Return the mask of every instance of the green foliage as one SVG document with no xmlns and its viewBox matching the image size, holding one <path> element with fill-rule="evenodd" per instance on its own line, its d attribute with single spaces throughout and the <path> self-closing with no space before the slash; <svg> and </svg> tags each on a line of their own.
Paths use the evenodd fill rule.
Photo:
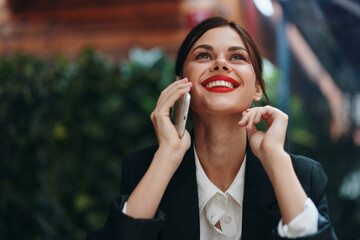
<svg viewBox="0 0 360 240">
<path fill-rule="evenodd" d="M 290 113 L 288 113 L 291 118 L 290 122 L 291 126 L 288 131 L 288 135 L 291 142 L 307 148 L 315 148 L 317 145 L 318 138 L 312 131 L 312 124 L 308 120 L 302 99 L 298 95 L 293 93 L 290 99 Z M 278 107 L 279 103 L 278 100 L 278 96 L 281 94 L 279 90 L 279 79 L 280 73 L 279 69 L 268 60 L 263 58 L 263 66 L 264 70 L 263 77 L 266 84 L 266 91 L 269 98 L 273 106 Z M 266 122 L 262 120 L 257 126 L 258 129 L 265 131 L 266 129 Z M 254 106 L 264 106 L 268 104 L 264 96 L 259 103 L 254 103 Z"/>
<path fill-rule="evenodd" d="M 161 90 L 172 81 L 173 63 L 165 57 L 161 50 L 157 49 L 155 57 L 147 56 L 152 62 L 146 65 L 133 59 L 128 62 L 115 63 L 105 56 L 89 48 L 84 50 L 75 60 L 71 61 L 59 55 L 52 61 L 45 61 L 32 56 L 19 53 L 9 57 L 0 57 L 0 165 L 0 191 L 0 239 L 84 239 L 86 234 L 104 224 L 112 196 L 119 191 L 121 159 L 136 148 L 155 143 L 155 138 L 149 117 Z M 147 54 L 139 52 L 138 59 Z"/>
</svg>

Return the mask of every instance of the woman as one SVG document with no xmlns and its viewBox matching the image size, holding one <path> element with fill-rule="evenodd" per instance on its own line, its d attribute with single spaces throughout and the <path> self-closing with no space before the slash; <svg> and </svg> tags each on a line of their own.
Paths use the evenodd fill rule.
<svg viewBox="0 0 360 240">
<path fill-rule="evenodd" d="M 276 238 L 321 239 L 337 239 L 328 217 L 328 209 L 324 191 L 326 184 L 326 177 L 320 164 L 310 159 L 300 156 L 289 155 L 283 148 L 288 119 L 286 114 L 270 106 L 250 108 L 252 101 L 259 101 L 263 94 L 267 98 L 262 77 L 261 57 L 252 39 L 244 30 L 220 17 L 215 17 L 202 22 L 191 31 L 180 48 L 176 64 L 176 74 L 185 77 L 181 80 L 174 82 L 161 93 L 155 109 L 151 115 L 159 145 L 139 151 L 131 155 L 123 162 L 121 195 L 114 198 L 107 222 L 104 227 L 90 235 L 88 239 L 267 239 Z M 170 107 L 183 95 L 188 92 L 192 95 L 191 106 L 194 129 L 192 136 L 186 131 L 183 137 L 179 138 L 169 115 Z M 262 119 L 266 120 L 268 128 L 266 132 L 257 131 L 254 125 Z"/>
</svg>

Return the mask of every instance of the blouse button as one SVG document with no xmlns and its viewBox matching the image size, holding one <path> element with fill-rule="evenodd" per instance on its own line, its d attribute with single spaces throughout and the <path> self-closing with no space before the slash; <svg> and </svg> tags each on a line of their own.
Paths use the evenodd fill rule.
<svg viewBox="0 0 360 240">
<path fill-rule="evenodd" d="M 225 219 L 225 223 L 227 224 L 231 223 L 232 220 L 231 217 L 227 216 Z"/>
</svg>

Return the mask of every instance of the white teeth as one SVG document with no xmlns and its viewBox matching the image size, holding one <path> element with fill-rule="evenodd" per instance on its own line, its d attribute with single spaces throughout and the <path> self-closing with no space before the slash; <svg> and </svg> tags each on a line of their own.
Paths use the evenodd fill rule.
<svg viewBox="0 0 360 240">
<path fill-rule="evenodd" d="M 205 85 L 205 87 L 210 88 L 212 88 L 216 86 L 221 86 L 229 88 L 234 88 L 234 85 L 232 83 L 225 81 L 221 80 L 217 80 L 217 81 L 210 82 Z"/>
</svg>

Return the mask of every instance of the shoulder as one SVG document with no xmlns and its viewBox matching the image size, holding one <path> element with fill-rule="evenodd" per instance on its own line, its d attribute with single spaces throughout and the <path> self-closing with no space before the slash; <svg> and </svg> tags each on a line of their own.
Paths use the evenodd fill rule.
<svg viewBox="0 0 360 240">
<path fill-rule="evenodd" d="M 299 174 L 303 173 L 306 174 L 310 171 L 310 172 L 315 168 L 319 170 L 322 170 L 322 167 L 320 163 L 308 157 L 300 155 L 290 154 L 290 156 L 292 160 L 293 165 L 296 171 L 300 173 Z"/>
<path fill-rule="evenodd" d="M 159 146 L 149 146 L 151 147 L 144 148 L 136 151 L 128 155 L 124 158 L 122 162 L 121 173 L 121 187 L 122 192 L 132 191 L 143 176 L 149 167 L 152 161 L 154 155 L 158 147 Z"/>
<path fill-rule="evenodd" d="M 125 157 L 122 163 L 122 169 L 124 169 L 124 168 L 129 170 L 134 169 L 144 168 L 145 167 L 147 169 L 151 162 L 156 151 L 158 147 L 159 146 L 155 145 L 153 146 L 152 146 L 137 150 L 138 151 L 133 152 Z"/>
<path fill-rule="evenodd" d="M 298 178 L 307 194 L 316 198 L 316 196 L 321 196 L 325 190 L 327 183 L 327 177 L 321 164 L 313 159 L 304 156 L 298 155 L 290 154 L 292 161 L 294 169 Z"/>
<path fill-rule="evenodd" d="M 290 154 L 295 171 L 299 178 L 300 177 L 305 176 L 309 177 L 312 175 L 319 175 L 323 177 L 326 177 L 325 173 L 321 164 L 317 161 L 307 157 L 300 155 Z"/>
<path fill-rule="evenodd" d="M 158 148 L 157 144 L 153 146 L 151 146 L 144 148 L 138 150 L 133 152 L 126 156 L 123 162 L 123 163 L 132 164 L 145 164 L 149 159 L 150 157 L 150 163 L 153 157 L 153 156 Z"/>
</svg>

